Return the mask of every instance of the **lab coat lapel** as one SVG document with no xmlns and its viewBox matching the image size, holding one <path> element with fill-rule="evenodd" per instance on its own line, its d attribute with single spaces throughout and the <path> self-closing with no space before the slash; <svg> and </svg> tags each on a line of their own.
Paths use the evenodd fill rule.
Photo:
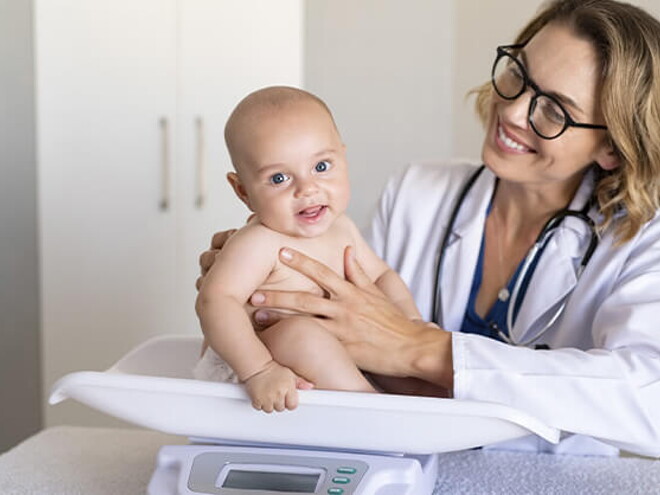
<svg viewBox="0 0 660 495">
<path fill-rule="evenodd" d="M 487 168 L 482 173 L 472 187 L 460 208 L 459 212 L 451 232 L 441 270 L 441 298 L 442 318 L 441 325 L 445 330 L 459 331 L 464 317 L 482 239 L 486 213 L 492 196 L 495 183 L 495 179 L 492 173 Z M 456 198 L 460 194 L 460 190 L 456 190 Z"/>
<path fill-rule="evenodd" d="M 570 242 L 568 238 L 572 234 L 560 226 L 548 243 L 540 258 L 522 302 L 518 316 L 514 324 L 512 333 L 515 342 L 527 342 L 534 339 L 543 329 L 567 295 L 574 287 L 577 282 L 576 270 L 580 260 L 580 253 L 576 246 L 582 243 Z"/>
<path fill-rule="evenodd" d="M 591 230 L 584 221 L 568 216 L 562 222 L 553 235 L 541 255 L 522 302 L 518 316 L 511 331 L 515 341 L 524 343 L 532 340 L 539 335 L 577 283 L 577 271 L 583 255 L 586 251 L 591 238 Z M 568 209 L 574 210 L 582 210 L 592 194 L 594 178 L 590 170 L 585 177 Z M 538 343 L 544 343 L 542 338 Z"/>
</svg>

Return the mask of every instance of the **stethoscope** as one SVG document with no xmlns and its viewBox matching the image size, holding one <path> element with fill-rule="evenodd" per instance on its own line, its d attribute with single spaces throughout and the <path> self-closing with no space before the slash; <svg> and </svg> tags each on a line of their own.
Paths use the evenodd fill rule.
<svg viewBox="0 0 660 495">
<path fill-rule="evenodd" d="M 498 335 L 503 341 L 511 345 L 527 347 L 532 345 L 548 331 L 563 312 L 568 300 L 568 293 L 564 298 L 562 302 L 551 318 L 534 337 L 526 341 L 516 341 L 511 334 L 514 322 L 514 316 L 515 308 L 519 307 L 518 300 L 521 295 L 521 289 L 525 281 L 532 276 L 533 272 L 530 268 L 535 266 L 547 243 L 557 228 L 565 218 L 570 217 L 578 218 L 587 224 L 591 232 L 591 239 L 577 269 L 576 276 L 578 281 L 599 243 L 599 239 L 594 222 L 586 213 L 593 203 L 590 199 L 581 210 L 575 210 L 565 209 L 560 211 L 547 221 L 524 260 L 509 298 L 506 319 L 508 334 L 501 329 L 495 328 Z M 436 265 L 436 276 L 434 285 L 433 312 L 433 317 L 437 317 L 440 304 L 440 282 L 443 263 L 447 246 L 460 210 L 468 194 L 485 167 L 483 164 L 470 177 L 459 194 L 449 220 L 447 228 L 439 248 Z"/>
</svg>

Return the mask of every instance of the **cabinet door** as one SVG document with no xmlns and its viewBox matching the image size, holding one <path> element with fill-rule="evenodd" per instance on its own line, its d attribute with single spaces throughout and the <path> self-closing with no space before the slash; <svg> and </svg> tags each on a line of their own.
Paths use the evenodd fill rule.
<svg viewBox="0 0 660 495">
<path fill-rule="evenodd" d="M 179 125 L 180 146 L 178 191 L 180 214 L 180 226 L 177 238 L 180 270 L 177 283 L 178 301 L 184 301 L 186 306 L 179 324 L 181 331 L 200 331 L 194 312 L 195 282 L 198 272 L 198 255 L 207 248 L 213 232 L 243 224 L 249 212 L 234 195 L 224 176 L 232 168 L 224 144 L 224 125 L 233 107 L 251 91 L 269 85 L 287 85 L 300 86 L 302 78 L 302 1 L 294 0 L 181 0 L 180 5 L 179 80 L 180 84 Z M 198 202 L 200 195 L 200 159 L 202 169 L 201 194 L 203 202 Z"/>
<path fill-rule="evenodd" d="M 176 151 L 173 135 L 176 104 L 176 2 L 172 0 L 44 0 L 35 2 L 36 64 L 37 80 L 39 188 L 44 393 L 62 375 L 71 371 L 104 369 L 124 353 L 153 334 L 176 331 L 173 314 L 175 306 L 175 216 L 172 210 L 162 210 L 159 204 L 163 197 L 163 153 L 167 145 L 173 161 Z M 97 416 L 88 409 L 69 401 L 60 406 L 46 408 L 46 425 L 63 422 L 91 423 Z"/>
</svg>

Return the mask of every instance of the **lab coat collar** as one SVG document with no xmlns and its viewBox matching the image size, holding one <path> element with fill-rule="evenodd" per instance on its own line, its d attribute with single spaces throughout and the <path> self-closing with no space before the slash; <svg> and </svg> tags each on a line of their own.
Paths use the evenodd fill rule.
<svg viewBox="0 0 660 495">
<path fill-rule="evenodd" d="M 591 168 L 586 171 L 581 183 L 576 192 L 574 197 L 569 206 L 569 209 L 574 210 L 582 210 L 591 199 L 595 188 L 595 172 L 594 168 Z"/>
<path fill-rule="evenodd" d="M 561 305 L 571 293 L 578 281 L 577 274 L 579 265 L 591 239 L 592 231 L 585 221 L 572 217 L 567 217 L 562 221 L 549 241 L 533 274 L 512 331 L 515 342 L 529 342 L 539 335 Z M 583 210 L 590 201 L 593 194 L 595 175 L 593 170 L 589 170 L 585 175 L 574 197 L 569 206 L 570 210 Z M 594 217 L 596 208 L 592 207 L 588 210 L 589 216 Z M 537 343 L 548 343 L 541 337 Z"/>
</svg>

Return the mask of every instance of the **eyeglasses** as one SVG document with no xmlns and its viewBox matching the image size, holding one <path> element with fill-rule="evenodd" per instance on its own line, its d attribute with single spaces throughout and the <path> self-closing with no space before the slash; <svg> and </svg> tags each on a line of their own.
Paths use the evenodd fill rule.
<svg viewBox="0 0 660 495">
<path fill-rule="evenodd" d="M 509 50 L 521 50 L 526 44 L 497 46 L 497 54 L 492 71 L 492 85 L 499 96 L 506 100 L 515 100 L 526 91 L 527 87 L 531 87 L 535 94 L 531 97 L 528 115 L 528 120 L 534 132 L 542 138 L 549 140 L 558 138 L 569 127 L 573 127 L 593 129 L 607 129 L 607 126 L 581 123 L 576 122 L 554 96 L 544 92 L 530 79 L 521 61 L 509 52 Z"/>
</svg>

